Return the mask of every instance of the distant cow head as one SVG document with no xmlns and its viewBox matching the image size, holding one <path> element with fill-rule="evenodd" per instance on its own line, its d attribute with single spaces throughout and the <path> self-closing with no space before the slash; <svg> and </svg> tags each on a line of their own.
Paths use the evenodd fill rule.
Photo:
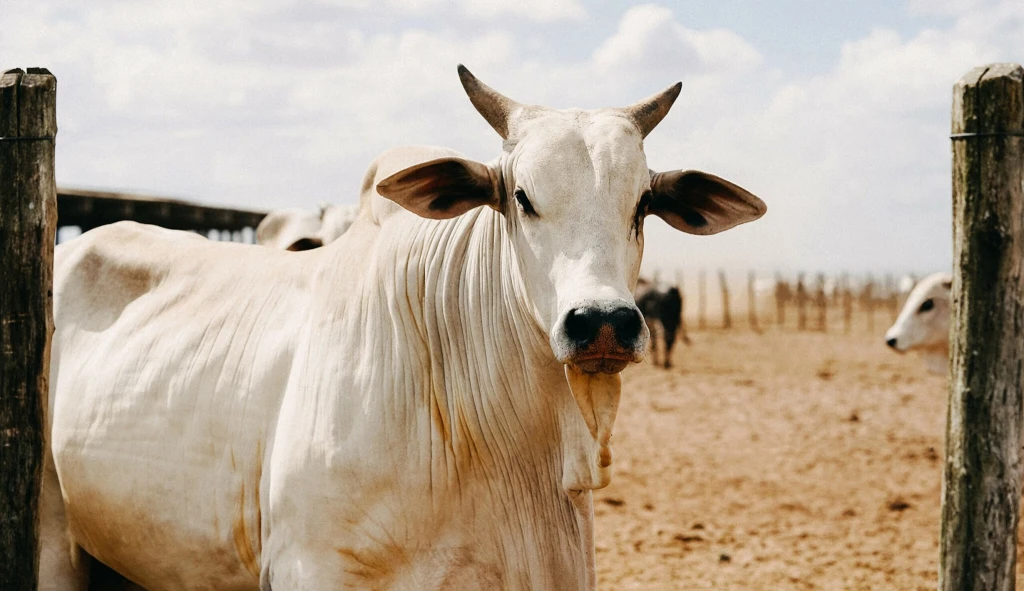
<svg viewBox="0 0 1024 591">
<path fill-rule="evenodd" d="M 929 368 L 936 373 L 944 373 L 948 365 L 949 336 L 951 316 L 951 300 L 952 276 L 948 273 L 937 273 L 924 278 L 912 289 L 896 321 L 886 333 L 885 338 L 888 346 L 901 353 L 912 350 L 921 352 Z"/>
<path fill-rule="evenodd" d="M 680 91 L 680 83 L 630 107 L 593 110 L 558 110 L 518 103 L 487 87 L 460 65 L 460 79 L 474 106 L 505 141 L 502 157 L 490 165 L 455 157 L 432 160 L 403 169 L 378 183 L 376 191 L 413 212 L 430 219 L 450 219 L 478 206 L 488 206 L 503 214 L 539 324 L 547 331 L 555 358 L 586 373 L 615 373 L 642 358 L 650 334 L 632 298 L 643 250 L 643 226 L 646 215 L 655 214 L 680 231 L 704 236 L 762 217 L 767 208 L 761 200 L 740 187 L 712 175 L 694 171 L 653 172 L 648 169 L 642 140 L 664 118 Z"/>
<path fill-rule="evenodd" d="M 297 251 L 314 249 L 323 245 L 321 235 L 321 222 L 320 215 L 297 208 L 290 208 L 271 212 L 261 221 L 256 230 L 257 243 L 266 246 L 282 250 Z"/>
</svg>

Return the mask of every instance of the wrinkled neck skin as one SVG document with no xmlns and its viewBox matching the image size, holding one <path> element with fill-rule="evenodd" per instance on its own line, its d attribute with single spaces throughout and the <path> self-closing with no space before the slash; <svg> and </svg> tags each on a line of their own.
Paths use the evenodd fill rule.
<svg viewBox="0 0 1024 591">
<path fill-rule="evenodd" d="M 405 212 L 392 213 L 381 224 L 372 272 L 365 277 L 356 307 L 343 314 L 344 321 L 330 332 L 341 338 L 379 327 L 392 333 L 383 339 L 361 339 L 350 344 L 360 350 L 355 386 L 363 392 L 394 392 L 394 400 L 359 402 L 366 413 L 384 413 L 371 422 L 382 425 L 371 437 L 386 437 L 379 445 L 408 450 L 411 465 L 392 468 L 415 476 L 410 488 L 434 509 L 429 530 L 447 533 L 451 545 L 472 547 L 476 562 L 493 563 L 505 588 L 595 588 L 592 489 L 607 485 L 609 478 L 608 434 L 590 429 L 568 386 L 564 367 L 554 359 L 547 335 L 530 303 L 506 217 L 484 206 L 450 221 L 424 221 Z M 409 540 L 414 544 L 444 544 L 435 540 Z M 331 283 L 352 281 L 339 273 Z M 452 521 L 460 522 L 455 533 L 447 532 Z"/>
</svg>

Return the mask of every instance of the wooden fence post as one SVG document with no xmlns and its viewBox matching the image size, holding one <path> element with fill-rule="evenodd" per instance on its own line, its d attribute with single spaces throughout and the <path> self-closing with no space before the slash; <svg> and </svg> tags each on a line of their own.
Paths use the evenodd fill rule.
<svg viewBox="0 0 1024 591">
<path fill-rule="evenodd" d="M 706 275 L 705 270 L 701 269 L 698 276 L 698 298 L 697 305 L 698 327 L 701 330 L 706 330 Z"/>
<path fill-rule="evenodd" d="M 868 332 L 874 334 L 874 328 L 875 288 L 873 276 L 869 275 L 868 276 L 861 292 L 861 308 L 866 311 L 867 316 Z"/>
<path fill-rule="evenodd" d="M 796 288 L 796 296 L 798 311 L 798 330 L 802 331 L 806 330 L 807 318 L 806 307 L 808 296 L 806 286 L 804 279 L 804 273 L 799 273 Z"/>
<path fill-rule="evenodd" d="M 39 497 L 42 478 L 46 399 L 48 394 L 49 340 L 52 333 L 52 264 L 56 225 L 56 187 L 54 177 L 54 137 L 56 133 L 55 101 L 56 79 L 45 69 L 29 68 L 28 73 L 13 69 L 0 76 L 0 484 L 0 585 L 0 589 L 36 589 L 39 560 Z"/>
<path fill-rule="evenodd" d="M 824 274 L 819 274 L 817 278 L 815 293 L 815 304 L 818 313 L 816 330 L 823 332 L 827 332 L 827 315 L 828 299 L 826 293 L 826 278 Z"/>
<path fill-rule="evenodd" d="M 755 280 L 756 282 L 755 272 L 751 270 L 748 273 L 748 284 L 747 288 L 748 308 L 748 319 L 751 329 L 756 333 L 760 333 L 760 328 L 758 323 L 757 310 L 756 291 Z"/>
<path fill-rule="evenodd" d="M 852 326 L 853 304 L 853 296 L 849 276 L 843 273 L 842 282 L 842 300 L 843 318 L 844 334 L 850 334 Z"/>
<path fill-rule="evenodd" d="M 952 126 L 953 130 L 954 270 L 950 392 L 947 423 L 940 550 L 939 591 L 1006 591 L 1014 589 L 1018 514 L 1021 493 L 1020 442 L 1024 364 L 1024 222 L 1024 196 L 1022 192 L 1024 150 L 1024 69 L 1015 64 L 995 64 L 970 70 L 954 87 Z"/>
<path fill-rule="evenodd" d="M 728 282 L 724 271 L 720 269 L 718 272 L 719 282 L 721 290 L 722 304 L 722 325 L 723 329 L 730 329 L 732 326 L 729 295 Z"/>
<path fill-rule="evenodd" d="M 684 275 L 682 270 L 678 270 L 676 274 L 676 284 L 680 294 L 681 301 L 679 331 L 679 338 L 688 346 L 691 342 L 686 327 L 686 300 L 687 300 L 684 283 Z"/>
<path fill-rule="evenodd" d="M 776 324 L 781 327 L 785 325 L 785 312 L 790 296 L 790 290 L 788 282 L 784 279 L 780 273 L 776 273 L 775 278 L 775 290 L 774 294 L 776 307 Z"/>
</svg>

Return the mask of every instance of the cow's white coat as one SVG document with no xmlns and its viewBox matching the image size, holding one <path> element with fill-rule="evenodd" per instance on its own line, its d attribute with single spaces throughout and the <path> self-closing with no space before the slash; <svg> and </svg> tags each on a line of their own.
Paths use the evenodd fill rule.
<svg viewBox="0 0 1024 591">
<path fill-rule="evenodd" d="M 443 148 L 403 148 L 383 154 L 367 173 L 358 220 L 338 240 L 320 249 L 297 253 L 208 241 L 192 235 L 127 222 L 100 228 L 57 248 L 50 408 L 52 461 L 43 502 L 45 530 L 71 534 L 45 538 L 43 589 L 83 589 L 74 557 L 79 546 L 149 590 L 333 590 L 345 588 L 444 589 L 591 589 L 596 586 L 591 490 L 608 484 L 611 459 L 609 441 L 619 398 L 619 375 L 582 372 L 582 352 L 571 349 L 561 332 L 568 309 L 593 302 L 630 306 L 643 246 L 641 201 L 651 185 L 638 127 L 621 110 L 557 111 L 533 107 L 511 113 L 504 154 L 489 165 L 473 163 Z M 403 173 L 438 161 L 467 168 L 477 181 L 492 180 L 494 200 L 481 207 L 436 211 L 416 202 L 417 192 L 399 193 Z M 700 216 L 656 211 L 684 230 L 706 235 L 761 216 L 764 205 L 730 184 L 731 195 Z M 517 187 L 526 190 L 539 216 L 530 217 L 509 197 Z M 452 219 L 425 219 L 376 194 L 373 187 L 410 209 Z M 729 184 L 709 176 L 675 176 L 720 188 Z M 622 353 L 637 361 L 646 345 L 644 336 Z"/>
</svg>

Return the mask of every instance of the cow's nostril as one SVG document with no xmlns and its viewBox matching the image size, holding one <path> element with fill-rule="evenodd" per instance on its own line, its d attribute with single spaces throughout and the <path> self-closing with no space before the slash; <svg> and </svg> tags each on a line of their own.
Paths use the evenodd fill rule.
<svg viewBox="0 0 1024 591">
<path fill-rule="evenodd" d="M 574 308 L 569 311 L 564 324 L 566 336 L 572 341 L 579 344 L 585 344 L 590 342 L 595 335 L 597 326 L 594 320 L 592 311 L 579 308 Z"/>
<path fill-rule="evenodd" d="M 625 345 L 631 345 L 640 335 L 642 327 L 643 319 L 638 310 L 632 307 L 623 307 L 615 310 L 610 314 L 609 321 L 619 342 Z"/>
<path fill-rule="evenodd" d="M 887 345 L 891 348 L 895 349 L 897 345 L 897 339 L 895 338 L 889 338 L 886 342 Z"/>
</svg>

